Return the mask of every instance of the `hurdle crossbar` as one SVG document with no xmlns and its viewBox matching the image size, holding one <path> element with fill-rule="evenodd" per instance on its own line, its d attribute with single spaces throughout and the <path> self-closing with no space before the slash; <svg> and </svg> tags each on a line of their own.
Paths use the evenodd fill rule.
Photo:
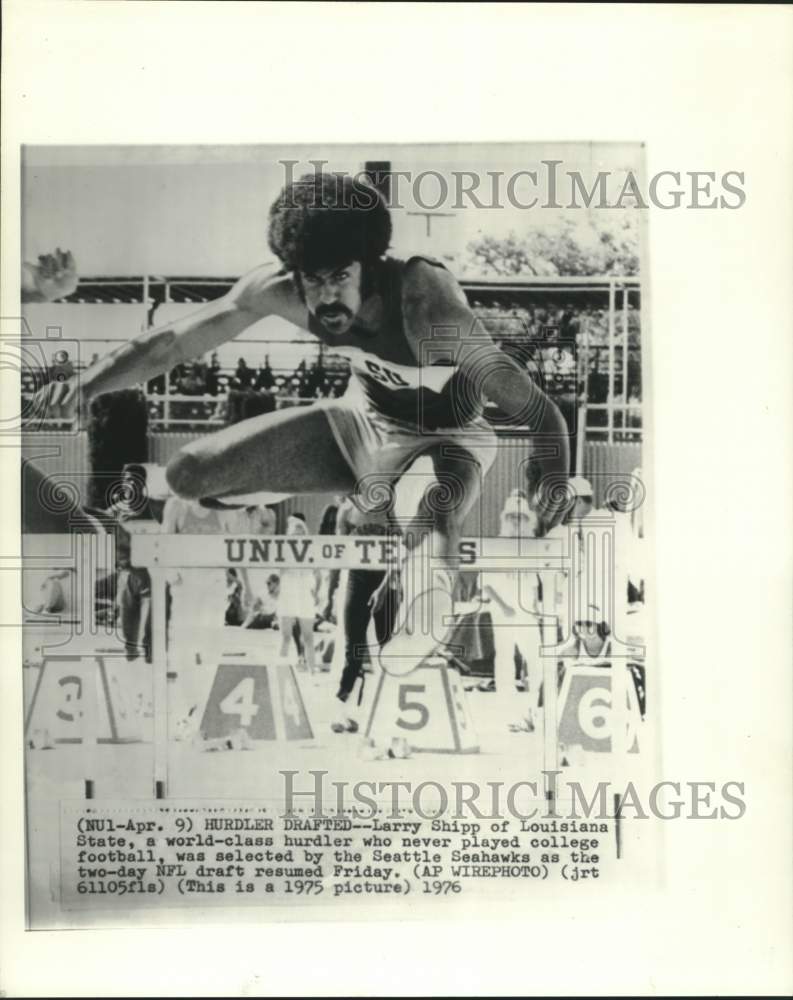
<svg viewBox="0 0 793 1000">
<path fill-rule="evenodd" d="M 405 557 L 407 548 L 399 535 L 371 536 L 254 536 L 134 534 L 132 540 L 132 565 L 153 569 L 225 568 L 383 569 L 398 565 Z M 536 571 L 567 568 L 569 564 L 564 539 L 482 538 L 461 539 L 455 558 L 460 569 L 499 571 Z M 449 556 L 430 556 L 430 563 L 447 562 Z"/>
</svg>

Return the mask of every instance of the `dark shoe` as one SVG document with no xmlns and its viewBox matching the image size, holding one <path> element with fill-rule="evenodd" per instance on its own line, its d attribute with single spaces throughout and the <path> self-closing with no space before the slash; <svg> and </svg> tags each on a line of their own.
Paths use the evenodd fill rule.
<svg viewBox="0 0 793 1000">
<path fill-rule="evenodd" d="M 350 733 L 356 733 L 360 729 L 358 724 L 355 720 L 347 718 L 344 722 L 337 721 L 331 722 L 331 728 L 332 732 L 339 734 L 347 732 Z"/>
</svg>

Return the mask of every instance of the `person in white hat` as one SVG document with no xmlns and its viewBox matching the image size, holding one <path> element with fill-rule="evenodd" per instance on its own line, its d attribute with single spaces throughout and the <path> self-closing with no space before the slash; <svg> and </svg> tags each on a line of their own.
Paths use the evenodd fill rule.
<svg viewBox="0 0 793 1000">
<path fill-rule="evenodd" d="M 495 654 L 494 665 L 495 697 L 493 701 L 493 716 L 497 729 L 528 732 L 534 730 L 534 719 L 542 670 L 540 648 L 542 643 L 539 610 L 539 587 L 536 573 L 522 571 L 500 571 L 485 574 L 481 589 L 482 602 L 487 604 L 493 627 Z M 500 537 L 529 538 L 535 535 L 536 515 L 521 491 L 514 491 L 506 500 L 501 513 Z M 516 687 L 516 648 L 528 664 L 529 696 Z"/>
<path fill-rule="evenodd" d="M 575 499 L 570 516 L 570 520 L 580 521 L 593 512 L 593 489 L 591 483 L 584 476 L 574 476 L 569 481 L 568 485 Z"/>
</svg>

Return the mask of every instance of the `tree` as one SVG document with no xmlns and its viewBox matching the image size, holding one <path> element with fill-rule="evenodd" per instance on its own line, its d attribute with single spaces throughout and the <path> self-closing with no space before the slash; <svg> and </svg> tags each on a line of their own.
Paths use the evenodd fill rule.
<svg viewBox="0 0 793 1000">
<path fill-rule="evenodd" d="M 560 218 L 557 222 L 529 231 L 520 237 L 513 230 L 506 237 L 482 236 L 468 244 L 468 267 L 483 277 L 490 275 L 505 277 L 556 275 L 579 276 L 606 275 L 635 275 L 639 273 L 638 220 L 636 213 L 627 210 L 611 220 L 599 216 L 596 221 L 588 217 L 584 223 L 573 221 L 569 216 Z"/>
</svg>

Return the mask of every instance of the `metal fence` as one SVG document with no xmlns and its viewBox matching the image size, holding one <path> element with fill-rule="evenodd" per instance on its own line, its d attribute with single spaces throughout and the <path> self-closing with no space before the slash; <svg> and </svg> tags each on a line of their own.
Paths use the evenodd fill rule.
<svg viewBox="0 0 793 1000">
<path fill-rule="evenodd" d="M 579 426 L 586 427 L 586 440 L 612 443 L 641 442 L 642 436 L 640 305 L 641 287 L 638 277 L 522 278 L 513 282 L 473 281 L 461 282 L 472 307 L 493 334 L 502 337 L 505 348 L 522 339 L 535 347 L 531 367 L 552 393 L 563 392 L 576 400 Z M 81 316 L 79 323 L 68 323 L 71 314 L 61 312 L 66 330 L 78 327 L 82 362 L 118 345 L 118 339 L 101 337 L 101 323 L 85 323 L 90 310 L 134 312 L 137 321 L 153 323 L 162 321 L 157 313 L 193 312 L 198 304 L 221 296 L 233 285 L 233 278 L 143 278 L 82 278 L 76 292 L 64 303 L 25 307 L 34 328 L 50 329 L 54 310 L 73 310 Z M 206 432 L 222 425 L 225 419 L 223 400 L 234 375 L 225 367 L 219 380 L 220 392 L 185 394 L 171 376 L 154 380 L 142 388 L 149 401 L 150 427 L 164 431 L 195 429 Z M 263 337 L 234 340 L 227 350 L 255 357 L 258 352 L 282 353 L 282 361 L 327 364 L 332 375 L 323 387 L 322 395 L 340 395 L 350 374 L 344 361 L 316 343 L 301 336 L 286 339 Z M 296 368 L 274 365 L 276 406 L 310 401 L 300 397 Z M 22 398 L 30 399 L 44 374 L 22 373 Z M 41 431 L 70 430 L 72 425 L 43 416 L 35 424 Z M 549 331 L 555 331 L 556 349 L 536 346 Z"/>
</svg>

